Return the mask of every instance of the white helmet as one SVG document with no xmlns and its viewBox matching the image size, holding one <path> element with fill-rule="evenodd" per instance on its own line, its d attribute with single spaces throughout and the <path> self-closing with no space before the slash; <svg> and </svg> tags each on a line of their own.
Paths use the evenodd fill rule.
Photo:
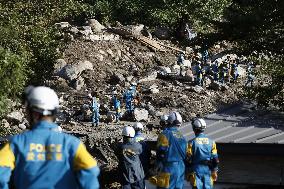
<svg viewBox="0 0 284 189">
<path fill-rule="evenodd" d="M 167 122 L 168 120 L 168 115 L 164 114 L 166 115 L 162 115 L 160 118 L 160 122 L 161 121 Z"/>
<path fill-rule="evenodd" d="M 181 115 L 177 112 L 171 112 L 168 117 L 168 120 L 169 124 L 174 125 L 181 125 L 182 123 L 182 119 Z"/>
<path fill-rule="evenodd" d="M 135 136 L 135 132 L 134 128 L 130 126 L 127 126 L 123 128 L 122 133 L 123 136 L 129 137 L 133 138 Z"/>
<path fill-rule="evenodd" d="M 138 122 L 136 122 L 133 126 L 134 129 L 137 130 L 143 131 L 144 127 L 142 123 Z"/>
<path fill-rule="evenodd" d="M 27 107 L 32 109 L 32 110 L 40 113 L 43 115 L 53 115 L 59 107 L 59 100 L 57 95 L 54 90 L 51 89 L 47 87 L 42 86 L 30 88 L 29 89 L 25 91 L 27 92 L 26 97 Z"/>
<path fill-rule="evenodd" d="M 206 123 L 204 119 L 200 118 L 196 118 L 192 120 L 192 124 L 193 130 L 198 130 L 203 132 L 206 128 Z"/>
</svg>

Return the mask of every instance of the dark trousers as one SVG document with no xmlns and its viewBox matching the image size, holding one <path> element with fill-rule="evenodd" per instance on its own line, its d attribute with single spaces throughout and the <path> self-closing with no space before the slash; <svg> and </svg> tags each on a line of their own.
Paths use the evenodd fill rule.
<svg viewBox="0 0 284 189">
<path fill-rule="evenodd" d="M 144 179 L 141 180 L 134 183 L 125 183 L 122 187 L 122 189 L 145 189 L 145 183 Z"/>
</svg>

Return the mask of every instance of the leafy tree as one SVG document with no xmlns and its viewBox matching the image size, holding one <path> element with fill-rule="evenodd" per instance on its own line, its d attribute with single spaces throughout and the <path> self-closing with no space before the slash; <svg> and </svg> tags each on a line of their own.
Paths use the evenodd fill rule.
<svg viewBox="0 0 284 189">
<path fill-rule="evenodd" d="M 258 75 L 264 78 L 257 87 L 256 85 L 250 93 L 253 98 L 257 99 L 259 103 L 266 106 L 269 105 L 273 105 L 283 110 L 284 106 L 283 102 L 284 96 L 284 85 L 283 87 L 284 76 L 284 1 L 278 0 L 272 0 L 268 1 L 262 0 L 233 0 L 233 3 L 226 9 L 224 17 L 226 18 L 224 22 L 217 23 L 217 25 L 224 38 L 238 43 L 238 46 L 241 52 L 245 54 L 253 54 L 253 58 L 261 67 Z"/>
</svg>

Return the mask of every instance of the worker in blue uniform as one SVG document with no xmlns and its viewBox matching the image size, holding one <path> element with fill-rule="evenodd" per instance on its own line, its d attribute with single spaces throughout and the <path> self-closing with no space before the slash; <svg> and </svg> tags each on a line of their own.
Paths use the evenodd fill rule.
<svg viewBox="0 0 284 189">
<path fill-rule="evenodd" d="M 187 143 L 181 132 L 177 129 L 182 123 L 182 119 L 181 115 L 177 112 L 171 112 L 168 117 L 168 127 L 158 136 L 157 147 L 157 161 L 158 161 L 157 165 L 161 166 L 157 176 L 150 177 L 149 181 L 160 189 L 183 189 L 185 172 L 185 166 L 184 162 L 186 158 Z"/>
<path fill-rule="evenodd" d="M 207 63 L 208 57 L 209 57 L 208 48 L 208 47 L 206 43 L 203 45 L 202 52 L 202 59 L 203 63 Z"/>
<path fill-rule="evenodd" d="M 220 63 L 216 60 L 214 64 L 212 65 L 213 77 L 214 81 L 216 81 L 217 83 L 218 79 L 218 74 L 219 70 L 218 66 L 220 66 L 218 64 Z"/>
<path fill-rule="evenodd" d="M 99 124 L 100 116 L 99 109 L 100 107 L 99 100 L 97 92 L 95 92 L 93 91 L 90 95 L 89 93 L 90 100 L 91 98 L 91 102 L 92 118 L 92 126 L 98 126 Z"/>
<path fill-rule="evenodd" d="M 198 62 L 198 64 L 196 66 L 196 81 L 197 79 L 196 83 L 197 85 L 202 86 L 203 86 L 203 70 L 200 62 Z"/>
<path fill-rule="evenodd" d="M 98 177 L 99 171 L 96 160 L 88 153 L 82 142 L 76 137 L 57 131 L 58 125 L 54 123 L 59 105 L 59 101 L 55 92 L 51 88 L 40 86 L 31 88 L 26 91 L 26 106 L 27 118 L 31 126 L 31 130 L 18 135 L 13 136 L 4 146 L 0 151 L 0 189 L 8 189 L 8 182 L 12 182 L 16 188 L 29 189 L 35 188 L 56 189 L 64 189 L 62 188 L 75 189 L 81 188 L 88 189 L 99 189 Z M 13 171 L 13 177 L 11 175 Z"/>
<path fill-rule="evenodd" d="M 194 189 L 213 189 L 213 182 L 217 180 L 217 176 L 218 166 L 219 161 L 217 152 L 216 143 L 210 139 L 203 133 L 206 127 L 206 123 L 204 119 L 198 117 L 192 120 L 192 126 L 196 137 L 188 142 L 187 157 L 187 173 L 186 178 L 191 184 Z"/>
<path fill-rule="evenodd" d="M 184 52 L 180 52 L 180 53 L 177 60 L 177 65 L 181 66 L 180 67 L 180 74 L 182 77 L 182 73 L 184 69 L 185 56 Z"/>
<path fill-rule="evenodd" d="M 133 101 L 134 99 L 133 86 L 130 86 L 128 90 L 124 93 L 123 97 L 125 101 L 127 114 L 130 115 L 132 115 L 134 110 L 134 106 Z"/>
<path fill-rule="evenodd" d="M 139 156 L 142 152 L 142 147 L 140 143 L 136 142 L 134 138 L 135 136 L 135 131 L 133 127 L 127 126 L 125 127 L 124 127 L 122 132 L 123 138 L 123 142 L 120 146 L 119 151 L 119 171 L 121 180 L 122 188 L 123 189 L 145 189 L 144 173 L 142 165 Z"/>
<path fill-rule="evenodd" d="M 149 164 L 151 155 L 151 151 L 148 145 L 147 145 L 145 136 L 143 134 L 144 127 L 142 123 L 138 122 L 136 122 L 133 126 L 133 127 L 135 131 L 135 138 L 134 136 L 135 141 L 140 143 L 142 146 L 142 152 L 139 157 L 140 157 L 140 161 L 141 161 L 145 176 L 146 178 L 149 168 Z"/>
<path fill-rule="evenodd" d="M 116 122 L 119 122 L 121 115 L 121 107 L 120 109 L 121 104 L 119 99 L 117 97 L 117 91 L 113 91 L 113 95 L 112 99 L 114 108 L 116 113 L 115 112 Z"/>
<path fill-rule="evenodd" d="M 245 84 L 245 86 L 251 86 L 252 88 L 254 80 L 252 65 L 253 67 L 253 63 L 251 62 L 250 61 L 247 65 L 247 80 Z"/>
<path fill-rule="evenodd" d="M 232 70 L 233 82 L 236 82 L 238 78 L 239 74 L 238 73 L 238 65 L 235 60 L 232 65 Z"/>
</svg>

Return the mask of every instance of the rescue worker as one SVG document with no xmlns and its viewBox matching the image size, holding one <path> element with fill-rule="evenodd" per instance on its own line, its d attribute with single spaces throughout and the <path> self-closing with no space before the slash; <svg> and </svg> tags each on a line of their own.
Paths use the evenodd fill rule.
<svg viewBox="0 0 284 189">
<path fill-rule="evenodd" d="M 187 167 L 187 181 L 189 181 L 194 189 L 213 189 L 213 181 L 217 181 L 217 177 L 218 165 L 219 161 L 215 142 L 210 139 L 203 133 L 206 128 L 206 123 L 204 119 L 198 117 L 192 120 L 192 127 L 196 137 L 188 142 L 187 159 L 188 166 Z"/>
<path fill-rule="evenodd" d="M 139 142 L 142 146 L 142 152 L 139 157 L 140 157 L 140 161 L 141 161 L 145 176 L 146 178 L 147 173 L 148 173 L 150 157 L 151 157 L 151 152 L 146 142 L 146 139 L 142 132 L 143 132 L 144 128 L 143 124 L 139 122 L 136 122 L 133 126 L 133 127 L 135 131 L 135 137 L 134 137 L 136 142 Z"/>
<path fill-rule="evenodd" d="M 185 56 L 184 52 L 180 52 L 179 56 L 178 57 L 177 63 L 180 67 L 180 75 L 181 77 L 184 69 Z"/>
<path fill-rule="evenodd" d="M 199 60 L 198 63 L 196 66 L 196 81 L 197 85 L 202 86 L 203 86 L 203 70 L 201 64 L 201 63 Z"/>
<path fill-rule="evenodd" d="M 238 72 L 238 65 L 235 60 L 232 65 L 232 70 L 233 82 L 236 82 L 239 75 Z"/>
<path fill-rule="evenodd" d="M 59 105 L 59 100 L 55 92 L 51 88 L 40 86 L 26 89 L 25 102 L 27 118 L 30 124 L 31 130 L 14 136 L 4 146 L 0 151 L 0 189 L 8 189 L 8 182 L 12 182 L 15 187 L 24 189 L 33 188 L 60 189 L 64 188 L 75 189 L 79 188 L 90 189 L 99 189 L 99 184 L 98 180 L 99 170 L 96 160 L 89 154 L 84 145 L 79 139 L 73 136 L 63 133 L 57 131 L 58 125 L 54 123 Z M 13 171 L 13 179 L 10 178 Z"/>
<path fill-rule="evenodd" d="M 116 113 L 115 112 L 116 122 L 119 122 L 121 116 L 121 112 L 120 105 L 121 104 L 119 99 L 117 97 L 117 91 L 113 91 L 113 95 L 112 99 L 114 108 Z"/>
<path fill-rule="evenodd" d="M 220 63 L 216 60 L 214 64 L 212 65 L 213 77 L 214 81 L 218 81 L 218 74 L 219 70 L 218 66 L 220 66 L 218 64 Z"/>
<path fill-rule="evenodd" d="M 140 143 L 136 142 L 134 138 L 135 136 L 135 131 L 133 127 L 127 126 L 123 128 L 122 134 L 123 138 L 123 142 L 121 146 L 120 145 L 119 160 L 119 171 L 121 178 L 122 189 L 144 189 L 145 187 L 144 177 L 144 173 L 142 165 L 139 156 L 142 152 L 142 147 Z"/>
<path fill-rule="evenodd" d="M 154 176 L 149 179 L 150 182 L 155 185 L 160 189 L 183 189 L 184 181 L 185 166 L 184 162 L 186 158 L 187 143 L 181 132 L 177 129 L 182 123 L 182 119 L 181 115 L 177 112 L 171 112 L 168 117 L 168 127 L 164 129 L 162 133 L 158 136 L 157 147 L 157 161 L 159 162 L 155 164 L 161 166 L 157 176 Z"/>
<path fill-rule="evenodd" d="M 134 99 L 133 86 L 130 86 L 128 90 L 124 93 L 123 97 L 125 101 L 127 114 L 131 116 L 133 115 L 134 108 L 133 99 Z"/>
<path fill-rule="evenodd" d="M 253 64 L 252 62 L 249 62 L 247 66 L 247 80 L 245 84 L 245 86 L 248 86 L 250 83 L 251 88 L 253 86 L 254 76 L 253 77 L 253 72 L 252 68 Z"/>
<path fill-rule="evenodd" d="M 221 83 L 224 84 L 225 83 L 225 79 L 227 75 L 228 69 L 227 71 L 227 67 L 224 62 L 222 63 L 221 64 L 219 68 L 220 72 L 220 78 L 219 78 Z"/>
<path fill-rule="evenodd" d="M 202 59 L 203 63 L 207 63 L 208 58 L 209 56 L 207 44 L 205 43 L 202 49 Z"/>
<path fill-rule="evenodd" d="M 100 105 L 99 102 L 99 98 L 96 96 L 98 96 L 97 92 L 94 92 L 94 91 L 90 94 L 89 95 L 89 96 L 91 100 L 92 117 L 92 126 L 98 126 L 99 124 L 100 115 L 99 112 Z"/>
</svg>

